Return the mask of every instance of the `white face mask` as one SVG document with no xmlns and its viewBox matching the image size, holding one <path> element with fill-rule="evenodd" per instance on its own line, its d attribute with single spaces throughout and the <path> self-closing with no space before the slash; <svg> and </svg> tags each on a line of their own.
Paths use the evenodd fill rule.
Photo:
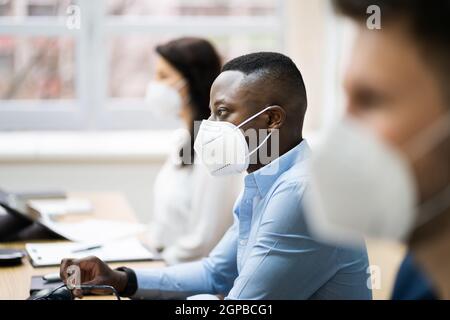
<svg viewBox="0 0 450 320">
<path fill-rule="evenodd" d="M 438 196 L 419 208 L 418 192 L 412 168 L 400 152 L 383 142 L 372 133 L 354 120 L 344 119 L 332 128 L 314 151 L 311 163 L 311 189 L 306 216 L 310 226 L 321 238 L 335 242 L 350 243 L 360 241 L 361 236 L 367 236 L 404 241 L 411 232 L 420 225 L 440 214 L 450 200 L 449 187 L 445 188 Z M 446 116 L 413 141 L 414 158 L 418 159 L 430 151 L 450 134 L 449 116 Z M 419 211 L 426 220 L 419 218 Z"/>
<path fill-rule="evenodd" d="M 254 150 L 250 152 L 244 135 L 240 128 L 272 107 L 268 107 L 246 120 L 238 126 L 236 126 L 229 122 L 204 120 L 202 122 L 194 144 L 194 149 L 202 164 L 207 168 L 211 175 L 218 176 L 237 174 L 244 172 L 248 169 L 250 156 L 256 152 L 270 137 L 272 133 L 271 131 L 265 138 Z"/>
<path fill-rule="evenodd" d="M 156 81 L 152 81 L 148 84 L 146 92 L 146 96 L 145 101 L 149 106 L 156 116 L 163 118 L 178 119 L 180 111 L 183 105 L 183 100 L 179 92 L 186 84 L 186 80 L 181 80 L 174 85 L 176 86 L 172 86 Z"/>
</svg>

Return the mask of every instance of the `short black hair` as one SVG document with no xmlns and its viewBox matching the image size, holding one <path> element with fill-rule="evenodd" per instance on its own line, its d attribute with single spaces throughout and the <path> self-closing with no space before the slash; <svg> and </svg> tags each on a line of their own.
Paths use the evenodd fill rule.
<svg viewBox="0 0 450 320">
<path fill-rule="evenodd" d="M 238 57 L 226 63 L 222 68 L 222 72 L 229 71 L 238 71 L 247 75 L 251 75 L 255 74 L 259 76 L 259 80 L 268 85 L 268 90 L 271 94 L 271 104 L 287 107 L 292 106 L 294 112 L 300 116 L 302 123 L 307 107 L 307 97 L 306 90 L 302 75 L 300 71 L 292 60 L 288 57 L 280 53 L 272 52 L 257 52 Z M 285 110 L 288 112 L 291 110 Z"/>
<path fill-rule="evenodd" d="M 405 23 L 406 29 L 417 43 L 420 49 L 426 56 L 426 60 L 430 62 L 444 82 L 444 90 L 448 90 L 448 83 L 450 72 L 450 0 L 437 0 L 433 1 L 421 0 L 333 0 L 334 6 L 337 12 L 363 23 L 368 17 L 367 8 L 372 5 L 376 5 L 380 8 L 382 28 L 387 24 L 400 22 Z"/>
</svg>

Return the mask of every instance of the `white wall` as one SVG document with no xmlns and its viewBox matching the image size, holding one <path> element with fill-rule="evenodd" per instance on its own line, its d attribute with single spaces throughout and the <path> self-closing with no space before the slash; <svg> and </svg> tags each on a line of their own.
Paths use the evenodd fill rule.
<svg viewBox="0 0 450 320">
<path fill-rule="evenodd" d="M 306 86 L 308 98 L 308 110 L 304 126 L 305 133 L 313 132 L 320 128 L 322 123 L 322 116 L 326 99 L 325 95 L 328 78 L 333 75 L 334 70 L 327 65 L 328 60 L 333 43 L 330 43 L 330 30 L 329 25 L 333 17 L 330 10 L 329 1 L 323 0 L 287 0 L 284 7 L 285 13 L 285 35 L 286 53 L 292 58 L 299 68 L 302 73 Z"/>
<path fill-rule="evenodd" d="M 286 52 L 296 63 L 303 75 L 306 85 L 309 103 L 304 127 L 305 137 L 312 136 L 316 137 L 318 132 L 341 115 L 345 104 L 345 99 L 342 84 L 343 75 L 349 60 L 352 43 L 355 33 L 355 26 L 347 20 L 335 14 L 330 1 L 326 0 L 286 0 L 284 9 L 285 13 L 285 32 Z"/>
</svg>

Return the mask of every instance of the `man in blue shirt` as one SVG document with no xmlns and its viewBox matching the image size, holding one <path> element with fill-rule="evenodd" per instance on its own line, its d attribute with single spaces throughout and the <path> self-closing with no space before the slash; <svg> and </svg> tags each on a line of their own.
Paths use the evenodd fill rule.
<svg viewBox="0 0 450 320">
<path fill-rule="evenodd" d="M 306 106 L 306 94 L 302 76 L 292 60 L 283 55 L 275 53 L 256 53 L 237 58 L 226 64 L 211 88 L 211 121 L 225 121 L 237 126 L 244 132 L 249 129 L 277 132 L 279 144 L 276 151 L 277 157 L 265 165 L 258 153 L 253 155 L 247 169 L 244 189 L 234 208 L 234 224 L 209 256 L 201 261 L 159 269 L 145 270 L 133 270 L 126 268 L 112 270 L 95 256 L 79 260 L 64 259 L 61 266 L 61 277 L 67 282 L 67 268 L 73 264 L 81 269 L 81 283 L 113 285 L 122 295 L 135 298 L 158 299 L 183 299 L 196 294 L 209 294 L 222 295 L 229 299 L 371 299 L 371 292 L 368 286 L 368 260 L 366 251 L 340 248 L 321 244 L 311 237 L 303 215 L 303 198 L 308 185 L 307 163 L 310 153 L 309 145 L 302 137 L 302 127 Z M 272 143 L 267 142 L 266 148 L 272 148 Z M 75 290 L 75 295 L 81 295 L 80 290 Z"/>
</svg>

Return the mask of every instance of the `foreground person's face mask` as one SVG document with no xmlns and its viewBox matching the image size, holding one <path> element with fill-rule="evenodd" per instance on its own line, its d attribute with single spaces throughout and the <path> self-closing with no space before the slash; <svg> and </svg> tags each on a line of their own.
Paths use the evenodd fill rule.
<svg viewBox="0 0 450 320">
<path fill-rule="evenodd" d="M 344 119 L 333 127 L 314 151 L 311 163 L 311 190 L 306 214 L 310 226 L 317 235 L 328 241 L 350 243 L 359 241 L 364 236 L 404 241 L 412 231 L 420 225 L 434 218 L 448 207 L 450 200 L 450 186 L 448 185 L 434 198 L 419 206 L 419 196 L 415 177 L 410 164 L 400 152 L 385 143 L 374 134 L 354 120 Z M 450 135 L 450 114 L 447 114 L 431 127 L 414 138 L 416 143 L 413 151 L 417 159 L 424 156 L 445 140 Z"/>
<path fill-rule="evenodd" d="M 246 120 L 238 126 L 228 122 L 220 121 L 203 120 L 200 126 L 194 145 L 194 149 L 201 162 L 213 176 L 222 176 L 242 173 L 248 169 L 250 156 L 256 152 L 270 137 L 272 133 L 271 131 L 265 138 L 254 150 L 250 152 L 245 137 L 240 128 L 265 112 L 272 107 L 269 106 Z"/>
</svg>

